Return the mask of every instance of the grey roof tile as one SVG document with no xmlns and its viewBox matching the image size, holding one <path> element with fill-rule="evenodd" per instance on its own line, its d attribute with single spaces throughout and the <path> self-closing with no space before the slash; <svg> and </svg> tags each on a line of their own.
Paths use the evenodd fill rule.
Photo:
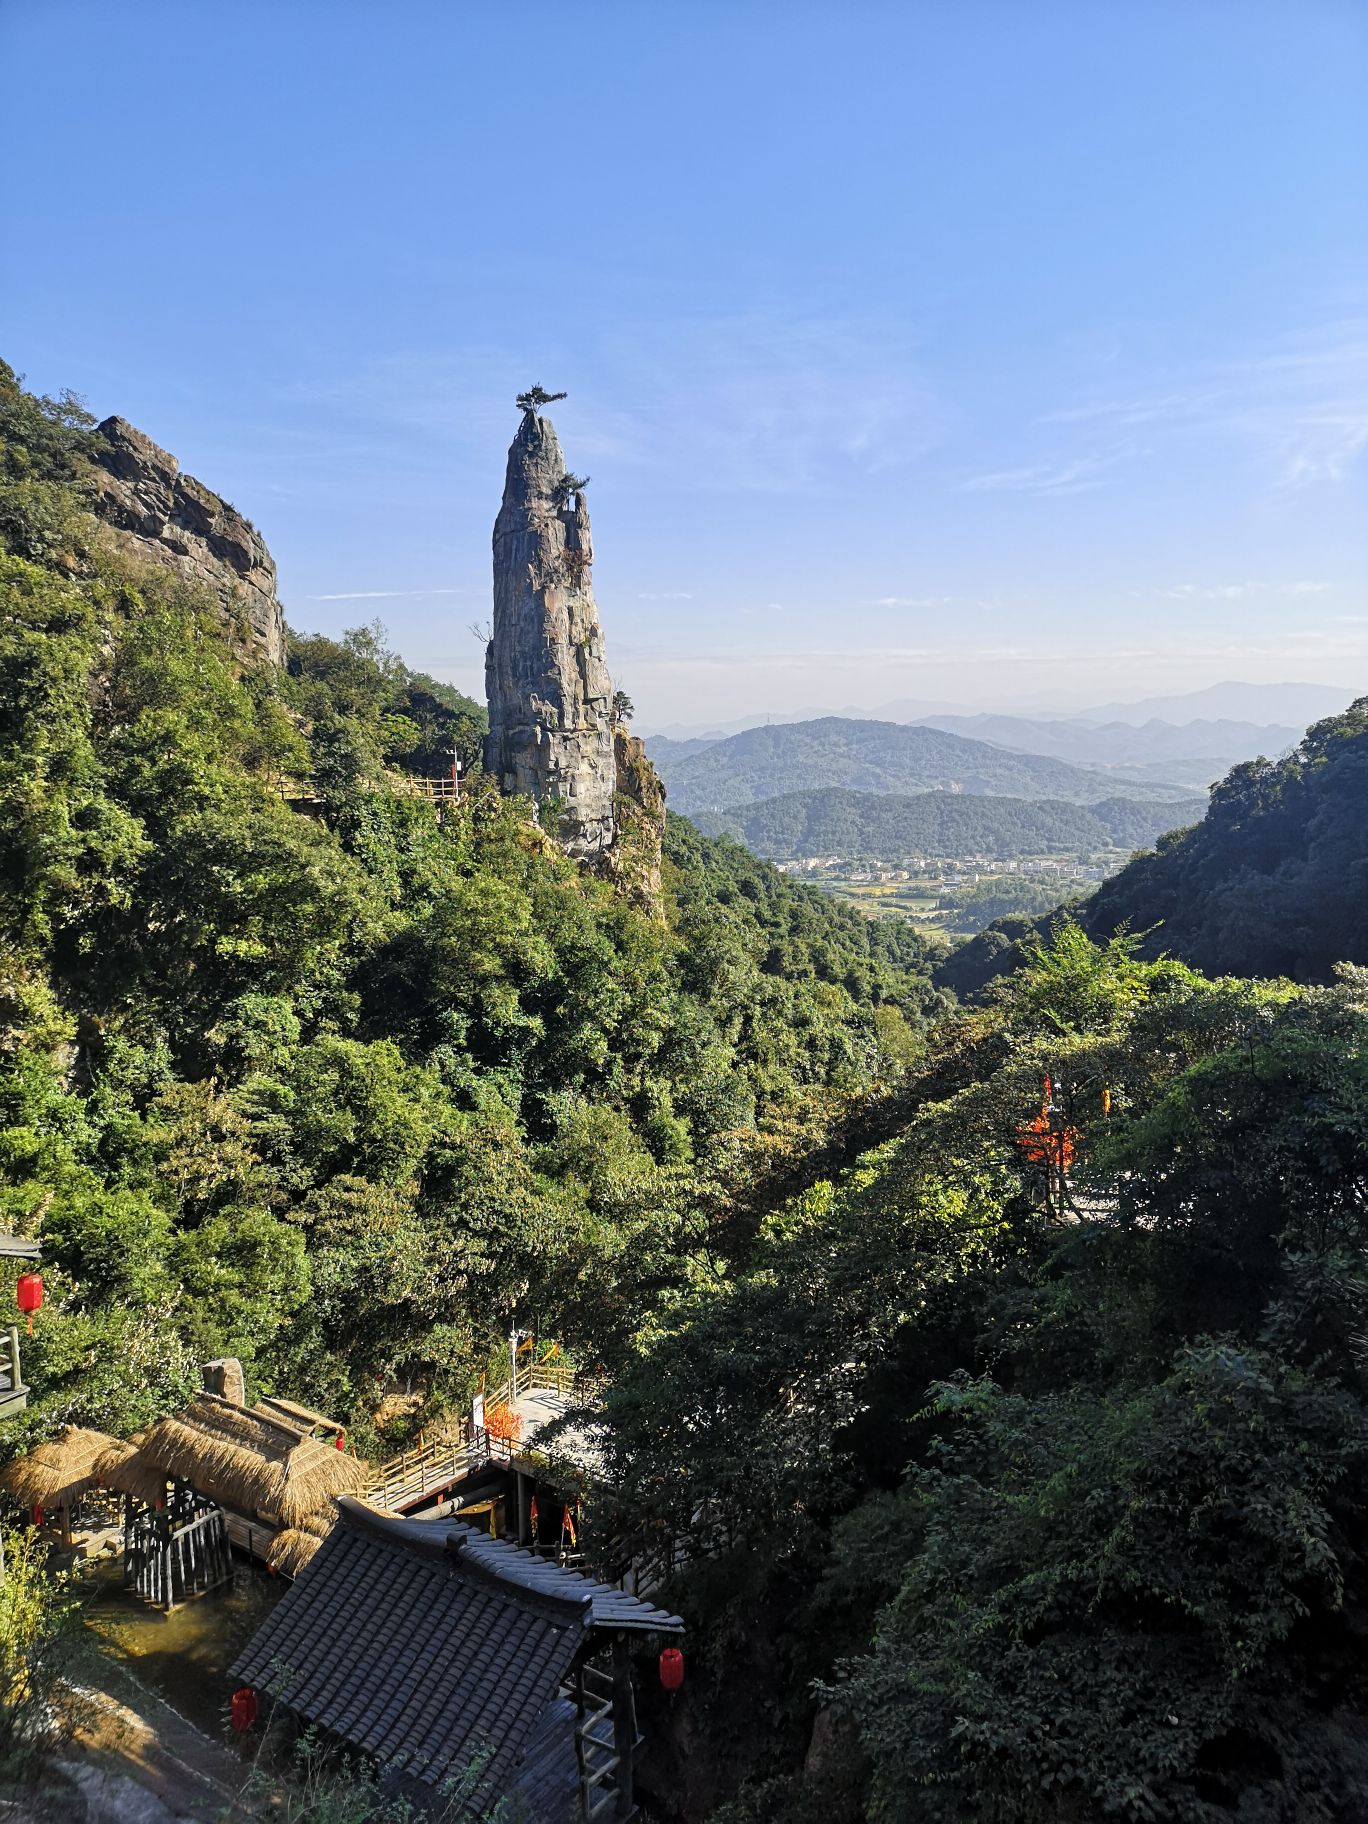
<svg viewBox="0 0 1368 1824">
<path fill-rule="evenodd" d="M 433 1787 L 460 1776 L 481 1743 L 494 1750 L 471 1802 L 477 1808 L 517 1785 L 520 1798 L 559 1824 L 563 1794 L 574 1789 L 573 1739 L 566 1734 L 557 1691 L 563 1675 L 597 1632 L 624 1629 L 682 1632 L 679 1618 L 608 1586 L 535 1557 L 459 1522 L 399 1520 L 346 1498 L 339 1501 L 339 1523 L 233 1667 L 233 1677 L 258 1687 L 296 1712 Z"/>
</svg>

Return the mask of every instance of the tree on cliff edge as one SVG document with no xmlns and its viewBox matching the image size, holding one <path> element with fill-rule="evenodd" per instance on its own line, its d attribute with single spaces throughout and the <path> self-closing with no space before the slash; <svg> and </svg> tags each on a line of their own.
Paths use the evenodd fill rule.
<svg viewBox="0 0 1368 1824">
<path fill-rule="evenodd" d="M 563 399 L 568 396 L 566 392 L 549 393 L 538 384 L 527 391 L 518 395 L 515 402 L 520 411 L 535 413 L 547 404 Z"/>
</svg>

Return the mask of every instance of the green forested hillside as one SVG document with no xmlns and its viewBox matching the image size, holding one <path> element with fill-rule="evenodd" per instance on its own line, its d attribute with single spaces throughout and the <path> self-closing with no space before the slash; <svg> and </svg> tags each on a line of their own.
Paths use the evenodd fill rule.
<svg viewBox="0 0 1368 1824">
<path fill-rule="evenodd" d="M 930 727 L 829 717 L 806 722 L 752 728 L 679 759 L 665 759 L 660 766 L 674 809 L 683 813 L 726 810 L 798 791 L 837 787 L 862 792 L 907 794 L 930 790 L 1093 804 L 1122 795 L 1153 804 L 1184 798 L 1181 790 L 1139 782 L 1122 782 L 1115 774 L 1093 773 L 1061 760 L 1010 751 Z"/>
<path fill-rule="evenodd" d="M 1360 698 L 1347 713 L 1313 725 L 1294 752 L 1280 762 L 1256 761 L 1236 767 L 1213 789 L 1207 814 L 1191 828 L 1160 838 L 1153 854 L 1138 857 L 1097 891 L 1079 916 L 1089 932 L 1100 939 L 1123 927 L 1142 934 L 1144 954 L 1170 953 L 1206 971 L 1327 982 L 1340 962 L 1368 963 L 1368 698 Z M 974 993 L 1018 956 L 1017 943 L 1027 926 L 1011 920 L 988 930 L 945 961 L 940 979 L 961 994 Z"/>
<path fill-rule="evenodd" d="M 42 1237 L 50 1301 L 28 1354 L 32 1428 L 72 1417 L 118 1431 L 168 1407 L 206 1355 L 241 1354 L 255 1380 L 334 1409 L 365 1432 L 381 1389 L 407 1386 L 437 1399 L 464 1394 L 516 1309 L 592 1353 L 640 1313 L 652 1283 L 706 1234 L 721 1165 L 817 1132 L 848 1102 L 906 1068 L 931 997 L 918 941 L 795 887 L 735 847 L 671 829 L 664 918 L 656 919 L 573 865 L 477 772 L 481 711 L 409 670 L 367 629 L 345 639 L 294 638 L 287 672 L 244 662 L 208 605 L 158 571 L 113 556 L 83 506 L 85 417 L 69 403 L 33 400 L 2 375 L 0 829 L 0 1177 L 8 1225 Z M 455 739 L 472 779 L 463 805 L 445 815 L 392 789 L 403 772 L 444 771 Z"/>
<path fill-rule="evenodd" d="M 701 1555 L 683 1589 L 702 1675 L 688 1734 L 711 1752 L 678 1768 L 687 1808 L 725 1768 L 726 1824 L 1052 1824 L 1097 1819 L 1332 1824 L 1368 1806 L 1368 1686 L 1359 1642 L 1368 1604 L 1363 1483 L 1368 1470 L 1368 1384 L 1360 1341 L 1368 1290 L 1368 995 L 1362 970 L 1329 989 L 1205 979 L 1177 963 L 1141 963 L 1125 942 L 1099 949 L 1071 925 L 980 1013 L 941 1026 L 898 1135 L 774 1214 L 747 1260 L 679 1301 L 608 1396 L 622 1520 L 646 1542 L 688 1537 Z M 1048 1077 L 1050 1145 L 1067 1147 L 1067 1180 L 1021 1143 Z"/>
<path fill-rule="evenodd" d="M 1368 1814 L 1368 1515 L 1368 974 L 1329 963 L 1361 949 L 1365 707 L 1313 731 L 1295 762 L 1227 780 L 1205 821 L 1113 884 L 1184 876 L 1173 910 L 1204 932 L 1216 906 L 1253 957 L 1259 906 L 1277 943 L 1300 895 L 1302 948 L 1279 951 L 1322 985 L 1210 975 L 1063 921 L 969 1012 L 932 990 L 917 936 L 799 889 L 739 846 L 670 820 L 659 917 L 571 861 L 476 769 L 479 710 L 405 668 L 374 631 L 293 641 L 288 670 L 248 662 L 214 604 L 111 551 L 84 508 L 85 418 L 73 404 L 28 398 L 4 369 L 0 381 L 0 1185 L 6 1226 L 42 1239 L 48 1295 L 24 1355 L 33 1403 L 0 1439 L 5 1454 L 73 1419 L 121 1434 L 182 1401 L 204 1356 L 240 1354 L 255 1386 L 323 1404 L 377 1449 L 466 1394 L 517 1314 L 605 1370 L 601 1477 L 585 1493 L 585 1548 L 616 1575 L 627 1551 L 672 1566 L 667 1598 L 687 1619 L 688 1680 L 675 1699 L 642 1687 L 654 1758 L 641 1783 L 664 1816 L 727 1824 L 1332 1824 Z M 444 815 L 401 789 L 403 773 L 439 769 L 453 740 L 472 764 L 464 801 Z M 31 1534 L 8 1535 L 6 1619 L 38 1584 Z M 42 1632 L 33 1608 L 4 1649 L 20 1677 Z M 359 1824 L 395 1817 L 363 1794 L 345 1814 Z"/>
<path fill-rule="evenodd" d="M 1161 806 L 1118 797 L 1086 805 L 939 791 L 908 797 L 829 788 L 788 794 L 725 812 L 695 812 L 693 821 L 707 833 L 733 835 L 758 854 L 774 860 L 822 856 L 892 859 L 911 855 L 958 856 L 977 854 L 1006 858 L 1054 852 L 1067 853 L 1151 844 L 1158 835 L 1200 816 L 1205 800 L 1192 798 Z"/>
</svg>

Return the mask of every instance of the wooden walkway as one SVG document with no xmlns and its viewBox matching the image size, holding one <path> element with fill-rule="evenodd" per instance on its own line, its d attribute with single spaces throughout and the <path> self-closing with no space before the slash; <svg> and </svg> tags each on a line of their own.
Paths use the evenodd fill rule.
<svg viewBox="0 0 1368 1824">
<path fill-rule="evenodd" d="M 544 1427 L 565 1413 L 586 1391 L 572 1370 L 555 1364 L 531 1363 L 519 1367 L 517 1389 L 508 1381 L 495 1393 L 487 1396 L 487 1412 L 506 1407 L 519 1421 L 518 1436 L 512 1440 L 483 1431 L 466 1441 L 437 1443 L 404 1453 L 381 1467 L 366 1496 L 370 1501 L 395 1513 L 405 1513 L 447 1497 L 456 1487 L 490 1465 L 526 1469 L 533 1474 L 545 1456 L 536 1449 L 536 1437 Z M 572 1435 L 560 1453 L 575 1461 L 578 1457 Z M 591 1463 L 582 1465 L 592 1473 Z"/>
</svg>

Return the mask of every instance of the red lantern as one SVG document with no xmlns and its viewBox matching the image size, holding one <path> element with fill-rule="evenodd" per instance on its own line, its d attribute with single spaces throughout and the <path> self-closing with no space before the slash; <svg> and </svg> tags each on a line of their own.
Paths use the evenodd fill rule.
<svg viewBox="0 0 1368 1824">
<path fill-rule="evenodd" d="M 40 1273 L 25 1273 L 18 1278 L 16 1286 L 16 1295 L 18 1307 L 21 1313 L 26 1314 L 28 1319 L 27 1328 L 30 1335 L 33 1330 L 33 1313 L 41 1308 L 43 1300 L 43 1283 Z"/>
<path fill-rule="evenodd" d="M 684 1656 L 678 1648 L 668 1647 L 661 1652 L 659 1660 L 659 1674 L 661 1686 L 668 1692 L 679 1691 L 684 1681 Z"/>
<path fill-rule="evenodd" d="M 244 1686 L 233 1693 L 230 1704 L 231 1723 L 234 1731 L 240 1734 L 246 1733 L 256 1721 L 258 1712 L 258 1701 L 254 1690 Z"/>
</svg>

